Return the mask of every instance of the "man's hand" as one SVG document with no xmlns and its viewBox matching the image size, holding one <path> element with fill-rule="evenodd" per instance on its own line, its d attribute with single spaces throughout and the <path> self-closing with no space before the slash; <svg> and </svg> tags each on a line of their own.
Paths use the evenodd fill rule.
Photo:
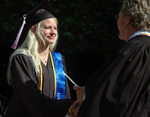
<svg viewBox="0 0 150 117">
<path fill-rule="evenodd" d="M 83 86 L 84 87 L 74 86 L 73 88 L 76 92 L 78 103 L 81 105 L 83 103 L 85 94 L 85 87 Z"/>
</svg>

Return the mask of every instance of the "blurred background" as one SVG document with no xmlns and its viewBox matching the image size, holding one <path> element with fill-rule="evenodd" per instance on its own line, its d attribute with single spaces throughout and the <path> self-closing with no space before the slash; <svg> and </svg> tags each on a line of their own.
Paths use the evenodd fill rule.
<svg viewBox="0 0 150 117">
<path fill-rule="evenodd" d="M 124 43 L 123 41 L 119 40 L 118 35 L 117 22 L 115 19 L 115 15 L 118 15 L 121 5 L 121 0 L 50 0 L 50 5 L 54 8 L 55 12 L 52 14 L 57 18 L 59 23 L 58 27 L 59 33 L 59 38 L 58 45 L 56 51 L 61 52 L 65 56 L 68 76 L 69 75 L 78 85 L 83 86 L 90 77 L 101 65 L 110 60 L 113 55 L 121 48 Z M 0 48 L 1 52 L 0 61 L 0 95 L 6 96 L 9 101 L 13 88 L 7 84 L 6 75 L 9 58 L 10 54 L 14 51 L 11 47 L 15 39 L 19 29 L 22 23 L 22 20 L 20 20 L 23 16 L 25 14 L 32 9 L 37 5 L 43 1 L 41 0 L 4 0 L 0 2 Z M 76 99 L 75 93 L 73 89 L 73 85 L 70 81 L 69 84 L 72 98 Z M 27 32 L 25 27 L 19 43 L 19 46 L 23 41 Z"/>
</svg>

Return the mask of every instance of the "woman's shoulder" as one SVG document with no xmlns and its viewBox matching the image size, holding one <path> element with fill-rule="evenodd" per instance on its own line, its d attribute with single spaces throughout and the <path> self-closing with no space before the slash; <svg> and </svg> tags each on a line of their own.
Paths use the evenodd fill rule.
<svg viewBox="0 0 150 117">
<path fill-rule="evenodd" d="M 31 63 L 31 57 L 28 55 L 21 53 L 17 54 L 15 54 L 12 59 L 12 61 L 17 61 L 23 63 L 21 62 L 27 63 Z"/>
<path fill-rule="evenodd" d="M 17 54 L 16 53 L 13 57 L 13 58 L 18 59 L 30 59 L 30 57 L 28 55 L 21 53 Z"/>
</svg>

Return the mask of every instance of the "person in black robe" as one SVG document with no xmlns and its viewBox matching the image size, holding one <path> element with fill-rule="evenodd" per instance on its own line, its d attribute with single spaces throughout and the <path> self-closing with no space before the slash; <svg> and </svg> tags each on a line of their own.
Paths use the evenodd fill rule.
<svg viewBox="0 0 150 117">
<path fill-rule="evenodd" d="M 101 67 L 97 72 L 92 75 L 85 85 L 85 98 L 83 101 L 83 96 L 80 94 L 83 87 L 74 87 L 77 93 L 77 97 L 81 104 L 79 111 L 79 117 L 149 117 L 150 103 L 150 13 L 150 0 L 124 0 L 120 11 L 118 16 L 117 23 L 119 31 L 119 37 L 123 40 L 127 42 L 124 47 L 120 50 L 114 58 Z"/>
<path fill-rule="evenodd" d="M 64 56 L 57 52 L 53 51 L 55 47 L 58 36 L 57 27 L 57 19 L 51 14 L 52 10 L 50 5 L 46 0 L 39 5 L 31 11 L 28 14 L 24 15 L 24 19 L 22 27 L 26 24 L 24 23 L 26 20 L 27 25 L 31 27 L 25 40 L 23 44 L 11 55 L 10 59 L 10 63 L 8 69 L 8 80 L 12 85 L 14 90 L 12 96 L 10 100 L 7 108 L 6 117 L 51 117 L 49 116 L 58 117 L 64 117 L 67 113 L 73 102 L 71 99 L 69 88 L 67 80 L 62 72 L 66 72 Z M 13 48 L 16 48 L 17 43 L 14 43 Z M 21 28 L 19 32 L 23 31 Z M 15 39 L 18 41 L 18 38 Z"/>
</svg>

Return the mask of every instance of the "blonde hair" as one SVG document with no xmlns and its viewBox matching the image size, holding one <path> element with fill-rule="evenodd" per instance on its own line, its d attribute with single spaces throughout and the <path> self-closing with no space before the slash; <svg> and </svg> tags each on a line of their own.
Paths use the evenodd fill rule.
<svg viewBox="0 0 150 117">
<path fill-rule="evenodd" d="M 39 57 L 38 52 L 39 44 L 37 39 L 35 35 L 32 33 L 31 29 L 30 29 L 25 40 L 21 46 L 13 53 L 12 54 L 10 57 L 10 59 L 7 71 L 7 80 L 9 84 L 13 84 L 11 82 L 11 65 L 13 57 L 18 54 L 22 54 L 26 55 L 31 58 L 34 66 L 35 72 L 36 70 L 36 75 L 39 75 L 40 74 L 40 70 L 39 66 L 38 55 Z M 45 44 L 44 38 L 42 38 L 46 36 L 43 36 L 43 32 L 41 30 L 41 24 L 44 20 L 42 21 L 37 24 L 36 25 L 36 34 L 40 37 L 41 41 Z M 50 45 L 50 49 L 51 51 L 55 49 L 57 44 L 58 37 L 58 33 L 53 44 Z M 54 16 L 55 21 L 56 19 L 56 23 L 58 26 L 58 22 L 56 18 Z"/>
</svg>

